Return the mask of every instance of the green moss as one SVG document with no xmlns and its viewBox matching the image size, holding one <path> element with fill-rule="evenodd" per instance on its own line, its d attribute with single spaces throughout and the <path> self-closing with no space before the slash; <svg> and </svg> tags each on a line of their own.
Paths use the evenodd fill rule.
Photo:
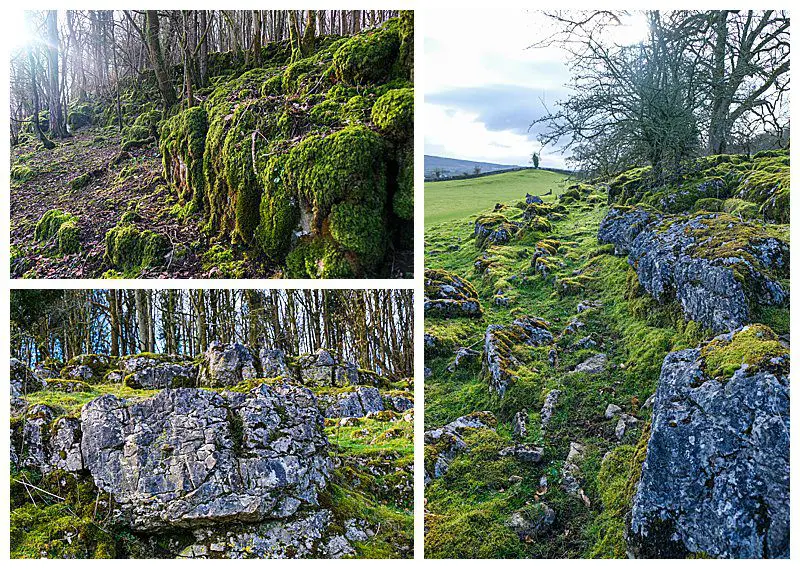
<svg viewBox="0 0 800 569">
<path fill-rule="evenodd" d="M 54 239 L 58 250 L 61 254 L 68 254 L 77 252 L 80 248 L 78 218 L 71 214 L 57 209 L 53 209 L 46 212 L 37 223 L 34 232 L 34 238 L 38 241 L 49 242 Z"/>
<path fill-rule="evenodd" d="M 140 230 L 133 224 L 122 224 L 110 229 L 105 235 L 105 261 L 114 268 L 124 271 L 129 274 L 136 274 L 143 270 L 161 265 L 164 261 L 164 257 L 169 249 L 169 240 L 164 236 L 149 230 Z"/>
<path fill-rule="evenodd" d="M 409 139 L 413 137 L 414 112 L 414 88 L 394 89 L 379 97 L 372 109 L 372 120 L 382 133 L 393 139 Z"/>
<path fill-rule="evenodd" d="M 89 173 L 84 173 L 71 180 L 69 184 L 72 190 L 78 190 L 82 189 L 88 185 L 91 180 L 91 177 Z"/>
<path fill-rule="evenodd" d="M 702 349 L 701 353 L 704 359 L 704 369 L 708 375 L 720 381 L 724 381 L 731 378 L 736 371 L 746 364 L 750 373 L 773 366 L 788 366 L 788 362 L 784 356 L 788 356 L 789 351 L 778 339 L 775 333 L 765 325 L 759 324 L 752 324 L 735 333 L 730 341 L 724 338 L 714 339 Z M 774 364 L 769 361 L 775 358 L 781 358 L 780 364 Z"/>
<path fill-rule="evenodd" d="M 244 278 L 245 270 L 244 261 L 236 258 L 235 254 L 231 249 L 215 244 L 207 251 L 202 254 L 202 266 L 204 271 L 213 271 L 214 275 L 219 278 L 233 278 L 237 279 Z"/>
<path fill-rule="evenodd" d="M 199 106 L 190 108 L 174 116 L 163 125 L 161 130 L 160 149 L 166 178 L 177 191 L 180 200 L 192 203 L 195 211 L 200 211 L 204 208 L 205 190 L 205 181 L 203 163 L 208 127 L 208 117 L 204 108 Z"/>
<path fill-rule="evenodd" d="M 77 219 L 74 218 L 61 224 L 56 235 L 58 246 L 58 250 L 63 254 L 77 253 L 80 249 L 79 230 L 77 222 Z"/>
<path fill-rule="evenodd" d="M 109 531 L 104 529 L 91 519 L 76 517 L 67 505 L 59 504 L 45 506 L 29 504 L 12 510 L 10 520 L 11 557 L 16 559 L 23 558 L 53 558 L 57 559 L 80 558 L 115 558 L 115 544 L 113 536 Z"/>
<path fill-rule="evenodd" d="M 722 204 L 721 211 L 725 212 L 737 217 L 744 219 L 759 219 L 761 216 L 760 208 L 757 204 L 736 198 L 728 198 Z"/>
<path fill-rule="evenodd" d="M 357 273 L 354 267 L 354 263 L 329 239 L 323 237 L 311 238 L 306 237 L 300 240 L 295 248 L 286 256 L 287 278 L 353 278 Z"/>
<path fill-rule="evenodd" d="M 399 152 L 398 167 L 397 188 L 392 199 L 392 204 L 394 213 L 403 220 L 412 220 L 414 213 L 414 165 L 413 144 L 409 144 L 404 149 Z"/>
<path fill-rule="evenodd" d="M 376 211 L 366 206 L 346 202 L 333 206 L 329 218 L 329 229 L 332 237 L 342 248 L 353 252 L 357 254 L 365 267 L 372 267 L 379 261 L 385 248 L 385 221 L 380 210 Z"/>
<path fill-rule="evenodd" d="M 364 32 L 349 39 L 334 53 L 333 64 L 337 78 L 349 84 L 356 85 L 384 81 L 389 78 L 399 54 L 400 43 L 399 24 L 394 20 L 385 24 L 380 28 Z"/>
<path fill-rule="evenodd" d="M 358 202 L 381 207 L 386 199 L 386 179 L 383 143 L 378 135 L 363 126 L 351 126 L 326 137 L 311 135 L 291 150 L 285 169 L 287 181 L 314 211 L 316 218 L 326 217 L 334 203 L 345 200 Z"/>
<path fill-rule="evenodd" d="M 699 198 L 694 204 L 692 211 L 696 212 L 701 211 L 712 212 L 716 212 L 723 211 L 723 200 L 715 198 Z"/>
<path fill-rule="evenodd" d="M 299 209 L 291 189 L 286 184 L 284 171 L 287 155 L 283 154 L 271 157 L 262 171 L 262 178 L 264 185 L 264 191 L 261 198 L 259 223 L 255 233 L 256 240 L 261 249 L 271 258 L 279 260 L 283 259 L 290 246 L 293 232 L 298 223 L 299 215 Z"/>
<path fill-rule="evenodd" d="M 603 508 L 602 512 L 587 529 L 587 533 L 594 541 L 590 554 L 591 558 L 625 558 L 627 553 L 625 537 L 625 525 L 633 504 L 633 500 L 641 474 L 642 466 L 646 457 L 646 451 L 650 431 L 648 425 L 643 432 L 637 445 L 622 445 L 611 450 L 602 462 L 595 481 Z"/>
</svg>

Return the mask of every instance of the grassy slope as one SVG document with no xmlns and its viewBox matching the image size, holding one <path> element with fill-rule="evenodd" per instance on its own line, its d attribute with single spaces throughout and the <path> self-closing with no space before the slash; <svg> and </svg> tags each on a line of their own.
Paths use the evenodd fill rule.
<svg viewBox="0 0 800 569">
<path fill-rule="evenodd" d="M 565 188 L 564 175 L 542 170 L 526 170 L 514 172 L 503 173 L 472 179 L 425 183 L 425 225 L 426 229 L 443 222 L 457 220 L 493 206 L 498 202 L 507 202 L 525 197 L 526 192 L 535 195 L 541 195 L 552 189 L 558 195 Z"/>
<path fill-rule="evenodd" d="M 426 319 L 426 331 L 440 338 L 448 349 L 425 360 L 434 374 L 425 382 L 426 430 L 477 410 L 489 410 L 499 415 L 497 434 L 481 430 L 472 434 L 471 451 L 454 459 L 446 475 L 426 488 L 426 554 L 430 557 L 621 557 L 625 555 L 623 531 L 646 444 L 650 412 L 639 407 L 655 390 L 663 358 L 668 352 L 693 346 L 712 335 L 692 322 L 686 324 L 676 305 L 660 306 L 628 284 L 629 269 L 625 258 L 616 257 L 597 243 L 596 232 L 606 206 L 572 203 L 565 218 L 554 223 L 551 235 L 528 235 L 503 247 L 491 247 L 488 252 L 498 263 L 489 277 L 478 275 L 472 263 L 480 254 L 471 238 L 472 220 L 463 219 L 426 227 L 426 268 L 445 268 L 471 280 L 478 290 L 485 312 L 482 321 Z M 602 306 L 579 315 L 586 327 L 558 341 L 559 369 L 549 367 L 546 348 L 517 347 L 515 353 L 522 363 L 515 383 L 502 400 L 490 395 L 478 362 L 451 374 L 444 369 L 452 359 L 451 349 L 461 345 L 481 350 L 483 334 L 488 323 L 508 323 L 519 313 L 548 319 L 555 337 L 562 331 L 582 300 L 600 301 Z M 555 271 L 555 278 L 572 277 L 576 270 L 589 277 L 585 290 L 562 298 L 554 292 L 554 277 L 529 276 L 527 284 L 512 284 L 511 275 L 533 275 L 529 268 L 535 242 L 545 237 L 562 241 L 557 255 L 563 265 Z M 556 522 L 544 537 L 524 544 L 505 524 L 510 512 L 541 499 L 556 511 Z M 525 441 L 543 445 L 546 453 L 540 465 L 528 466 L 496 454 L 511 442 L 511 418 L 521 408 L 529 411 L 529 435 Z M 560 489 L 561 469 L 572 440 L 586 445 L 586 458 L 581 464 L 583 487 L 591 503 L 587 505 Z M 615 420 L 605 420 L 604 409 L 612 402 L 641 420 L 637 428 L 629 430 L 621 443 L 614 437 Z M 594 376 L 566 372 L 595 352 L 606 352 L 612 365 L 610 370 Z M 540 431 L 540 412 L 546 393 L 557 388 L 563 392 L 547 432 Z M 495 196 L 508 195 L 512 206 L 524 195 L 524 190 L 502 187 L 502 176 L 495 176 Z M 576 340 L 594 333 L 603 343 L 594 351 L 568 349 Z M 513 300 L 509 308 L 496 306 L 490 300 L 499 287 Z M 537 495 L 541 476 L 547 477 L 547 489 Z M 519 216 L 521 211 L 509 207 L 505 214 Z M 611 450 L 608 460 L 601 466 L 604 455 Z M 517 474 L 522 481 L 508 480 Z"/>
</svg>

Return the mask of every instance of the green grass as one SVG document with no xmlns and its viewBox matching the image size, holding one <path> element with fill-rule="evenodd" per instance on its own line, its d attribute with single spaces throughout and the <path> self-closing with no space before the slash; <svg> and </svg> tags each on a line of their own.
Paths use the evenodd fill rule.
<svg viewBox="0 0 800 569">
<path fill-rule="evenodd" d="M 552 189 L 555 195 L 560 194 L 567 186 L 565 175 L 545 170 L 522 170 L 469 179 L 437 182 L 429 182 L 425 184 L 425 229 L 441 223 L 460 219 L 492 207 L 499 202 L 512 204 L 525 197 L 526 193 L 541 195 Z"/>
</svg>

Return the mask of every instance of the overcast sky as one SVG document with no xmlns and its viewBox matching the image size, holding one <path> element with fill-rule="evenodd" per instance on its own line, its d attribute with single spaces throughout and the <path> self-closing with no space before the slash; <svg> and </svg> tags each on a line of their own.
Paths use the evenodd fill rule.
<svg viewBox="0 0 800 569">
<path fill-rule="evenodd" d="M 538 12 L 494 9 L 429 9 L 426 14 L 425 59 L 425 154 L 506 164 L 529 165 L 531 152 L 539 150 L 536 127 L 529 130 L 531 123 L 545 113 L 545 105 L 553 109 L 557 100 L 565 98 L 569 92 L 566 86 L 570 77 L 566 53 L 559 48 L 525 49 L 552 31 L 547 18 Z M 565 167 L 564 157 L 556 149 L 546 148 L 542 154 L 541 165 L 545 167 Z M 638 17 L 631 26 L 619 31 L 620 38 L 642 37 L 646 30 Z"/>
</svg>

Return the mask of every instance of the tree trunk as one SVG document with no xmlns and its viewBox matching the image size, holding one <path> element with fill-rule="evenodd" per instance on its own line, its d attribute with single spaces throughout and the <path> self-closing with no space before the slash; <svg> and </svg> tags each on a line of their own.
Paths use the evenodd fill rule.
<svg viewBox="0 0 800 569">
<path fill-rule="evenodd" d="M 146 10 L 145 32 L 145 36 L 151 63 L 155 73 L 158 86 L 166 110 L 170 108 L 177 102 L 177 98 L 167 70 L 165 64 L 160 41 L 160 24 L 157 10 Z"/>
</svg>

